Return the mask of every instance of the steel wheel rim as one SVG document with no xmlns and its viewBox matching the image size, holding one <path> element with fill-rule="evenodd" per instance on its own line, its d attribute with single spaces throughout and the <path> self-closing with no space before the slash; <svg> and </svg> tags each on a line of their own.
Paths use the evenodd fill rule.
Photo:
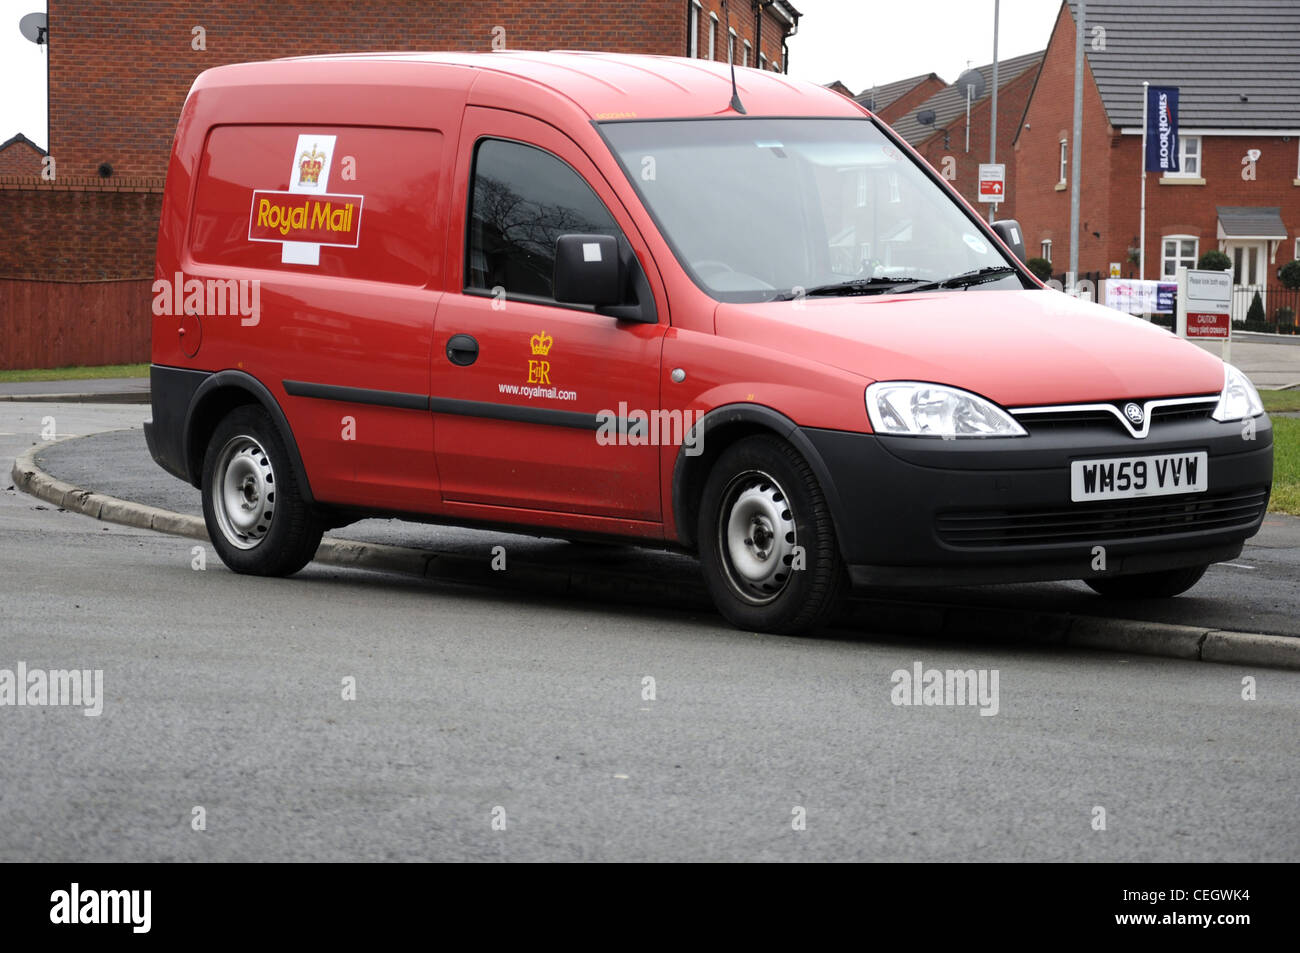
<svg viewBox="0 0 1300 953">
<path fill-rule="evenodd" d="M 216 520 L 224 538 L 231 545 L 244 550 L 254 549 L 270 531 L 275 505 L 275 477 L 269 456 L 258 442 L 250 436 L 240 435 L 228 441 L 219 453 L 210 495 Z"/>
<path fill-rule="evenodd" d="M 750 604 L 763 605 L 771 603 L 785 591 L 793 573 L 792 565 L 797 545 L 797 532 L 788 496 L 778 482 L 768 474 L 760 471 L 746 471 L 733 478 L 724 490 L 718 523 L 718 541 L 722 564 L 733 591 Z"/>
</svg>

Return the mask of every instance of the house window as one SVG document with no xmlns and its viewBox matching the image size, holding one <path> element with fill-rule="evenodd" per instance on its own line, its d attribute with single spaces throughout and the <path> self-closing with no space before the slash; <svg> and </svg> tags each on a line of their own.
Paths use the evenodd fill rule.
<svg viewBox="0 0 1300 953">
<path fill-rule="evenodd" d="M 749 41 L 745 40 L 743 44 L 743 58 L 742 65 L 746 67 L 750 66 L 752 46 Z"/>
<path fill-rule="evenodd" d="M 1176 278 L 1178 267 L 1195 268 L 1197 259 L 1198 240 L 1195 236 L 1182 235 L 1164 236 L 1162 247 L 1162 276 L 1169 279 Z"/>
<path fill-rule="evenodd" d="M 766 55 L 761 53 L 760 52 L 758 60 L 758 69 L 766 70 L 768 65 Z"/>
<path fill-rule="evenodd" d="M 737 35 L 734 29 L 729 29 L 727 56 L 727 63 L 735 64 L 735 50 Z"/>
<path fill-rule="evenodd" d="M 1300 238 L 1295 239 L 1294 258 L 1296 260 L 1300 260 Z"/>
<path fill-rule="evenodd" d="M 687 57 L 694 58 L 699 58 L 699 36 L 701 5 L 697 0 L 692 0 L 689 8 L 688 19 L 688 34 Z"/>
<path fill-rule="evenodd" d="M 1067 176 L 1067 162 L 1068 156 L 1067 152 L 1068 142 L 1066 139 L 1061 139 L 1059 143 L 1060 147 L 1059 164 L 1059 183 L 1065 183 Z"/>
<path fill-rule="evenodd" d="M 1179 136 L 1179 171 L 1163 173 L 1168 177 L 1200 178 L 1202 169 L 1201 162 L 1201 136 Z"/>
<path fill-rule="evenodd" d="M 708 27 L 708 59 L 711 61 L 716 59 L 716 39 L 719 22 L 718 17 L 715 13 L 710 13 L 710 19 Z"/>
<path fill-rule="evenodd" d="M 1052 260 L 1052 240 L 1048 239 L 1049 240 L 1043 240 L 1040 245 L 1040 256 L 1050 263 Z"/>
<path fill-rule="evenodd" d="M 781 62 L 778 60 L 773 62 L 773 71 L 780 73 L 782 70 Z"/>
</svg>

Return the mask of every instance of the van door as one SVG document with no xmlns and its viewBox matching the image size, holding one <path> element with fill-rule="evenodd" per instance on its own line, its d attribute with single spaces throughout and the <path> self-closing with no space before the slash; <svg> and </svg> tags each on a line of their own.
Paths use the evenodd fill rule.
<svg viewBox="0 0 1300 953">
<path fill-rule="evenodd" d="M 574 514 L 658 524 L 662 519 L 658 448 L 647 441 L 610 440 L 597 429 L 603 415 L 625 416 L 631 409 L 651 412 L 659 406 L 661 345 L 667 325 L 666 307 L 658 307 L 659 324 L 622 322 L 581 307 L 556 304 L 551 290 L 556 237 L 566 233 L 609 234 L 627 241 L 645 268 L 650 259 L 626 212 L 596 168 L 574 143 L 550 126 L 510 112 L 469 107 L 463 126 L 456 175 L 455 206 L 465 209 L 457 244 L 461 251 L 445 272 L 453 278 L 437 314 L 431 373 L 432 410 L 435 416 L 435 453 L 444 501 L 452 511 L 476 518 L 513 522 L 547 522 L 540 514 L 524 515 L 519 510 Z M 658 526 L 623 524 L 606 527 L 610 532 L 657 534 Z"/>
</svg>

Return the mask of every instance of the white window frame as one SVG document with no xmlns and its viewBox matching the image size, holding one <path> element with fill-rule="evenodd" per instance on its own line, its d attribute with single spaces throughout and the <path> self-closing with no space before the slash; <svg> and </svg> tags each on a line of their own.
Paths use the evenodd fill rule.
<svg viewBox="0 0 1300 953">
<path fill-rule="evenodd" d="M 768 68 L 768 64 L 766 56 L 760 52 L 758 59 L 758 68 L 761 70 L 765 70 Z"/>
<path fill-rule="evenodd" d="M 772 68 L 774 72 L 780 73 L 782 72 L 782 68 L 780 60 L 774 60 L 772 64 Z"/>
<path fill-rule="evenodd" d="M 719 19 L 716 13 L 711 12 L 709 16 L 708 55 L 708 59 L 713 62 L 716 58 L 716 40 L 719 23 Z"/>
<path fill-rule="evenodd" d="M 692 58 L 699 58 L 699 40 L 701 5 L 700 0 L 691 0 L 688 16 L 688 30 L 687 57 Z"/>
<path fill-rule="evenodd" d="M 1163 173 L 1164 178 L 1203 178 L 1203 139 L 1200 135 L 1180 136 L 1178 138 L 1179 171 L 1175 172 L 1171 171 Z M 1194 157 L 1196 164 L 1196 171 L 1188 171 L 1187 167 L 1188 153 L 1188 144 L 1195 142 Z"/>
<path fill-rule="evenodd" d="M 1161 265 L 1158 278 L 1162 280 L 1166 278 L 1165 264 L 1172 259 L 1166 253 L 1166 243 L 1173 241 L 1178 243 L 1174 256 L 1172 256 L 1175 266 L 1173 274 L 1167 277 L 1172 278 L 1176 276 L 1179 264 L 1188 260 L 1181 252 L 1181 243 L 1190 240 L 1193 244 L 1193 250 L 1187 267 L 1194 269 L 1199 258 L 1199 236 L 1186 234 L 1169 234 L 1161 236 Z"/>
<path fill-rule="evenodd" d="M 734 28 L 730 28 L 728 38 L 727 63 L 734 64 L 735 49 L 738 36 Z"/>
<path fill-rule="evenodd" d="M 743 40 L 742 61 L 742 67 L 749 67 L 752 59 L 752 46 L 749 40 Z"/>
<path fill-rule="evenodd" d="M 1300 237 L 1295 238 L 1294 255 L 1294 260 L 1300 260 Z"/>
<path fill-rule="evenodd" d="M 1045 239 L 1040 242 L 1040 256 L 1048 262 L 1052 262 L 1052 249 L 1053 243 L 1051 239 Z"/>
<path fill-rule="evenodd" d="M 1063 183 L 1067 182 L 1068 160 L 1068 139 L 1064 138 L 1059 140 L 1060 149 L 1059 166 L 1060 175 L 1058 182 Z"/>
</svg>

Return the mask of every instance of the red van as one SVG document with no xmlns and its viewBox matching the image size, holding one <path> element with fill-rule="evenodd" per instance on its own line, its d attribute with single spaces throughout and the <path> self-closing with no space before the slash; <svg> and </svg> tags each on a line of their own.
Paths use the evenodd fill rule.
<svg viewBox="0 0 1300 953">
<path fill-rule="evenodd" d="M 1158 327 L 1045 288 L 1023 267 L 1016 223 L 989 225 L 887 126 L 836 93 L 767 71 L 728 68 L 695 60 L 586 53 L 378 54 L 306 58 L 214 68 L 197 78 L 179 119 L 162 210 L 154 291 L 151 453 L 162 467 L 200 489 L 211 541 L 231 570 L 268 575 L 292 574 L 311 560 L 324 531 L 373 514 L 694 551 L 721 614 L 741 628 L 798 633 L 825 622 L 850 584 L 902 585 L 1081 579 L 1106 596 L 1172 596 L 1192 586 L 1210 563 L 1234 558 L 1260 526 L 1272 487 L 1271 430 L 1253 385 L 1237 370 Z"/>
</svg>

